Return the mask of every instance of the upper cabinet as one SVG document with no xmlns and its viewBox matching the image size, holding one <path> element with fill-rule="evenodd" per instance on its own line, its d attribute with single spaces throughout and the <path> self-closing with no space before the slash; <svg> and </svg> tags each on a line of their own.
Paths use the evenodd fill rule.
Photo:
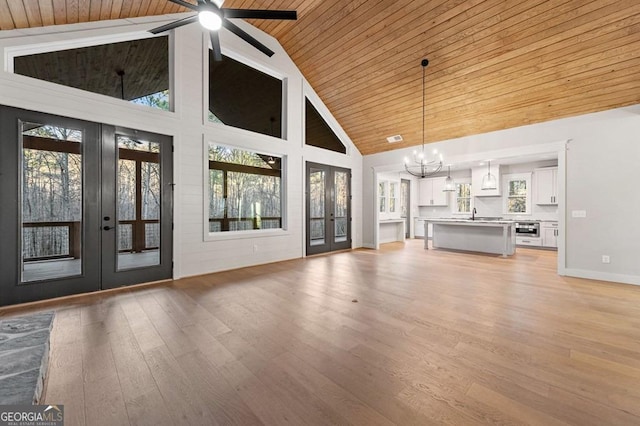
<svg viewBox="0 0 640 426">
<path fill-rule="evenodd" d="M 437 178 L 419 179 L 419 187 L 418 206 L 448 206 L 448 192 L 444 192 L 445 182 L 446 176 Z"/>
<path fill-rule="evenodd" d="M 536 204 L 541 205 L 558 205 L 557 194 L 557 187 L 558 167 L 550 167 L 548 168 L 534 169 L 534 199 Z"/>
<path fill-rule="evenodd" d="M 472 169 L 472 195 L 476 197 L 485 196 L 501 196 L 501 184 L 500 165 L 496 164 L 491 164 L 490 169 L 492 174 L 496 179 L 496 189 L 490 189 L 483 190 L 482 187 L 483 178 L 488 174 L 489 166 L 483 166 Z"/>
</svg>

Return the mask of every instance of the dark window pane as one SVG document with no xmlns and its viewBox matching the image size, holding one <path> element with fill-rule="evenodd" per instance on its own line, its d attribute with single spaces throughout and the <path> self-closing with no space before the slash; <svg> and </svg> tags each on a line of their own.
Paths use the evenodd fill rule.
<svg viewBox="0 0 640 426">
<path fill-rule="evenodd" d="M 14 72 L 23 75 L 75 88 L 126 100 L 160 109 L 169 110 L 169 77 L 168 36 L 161 36 L 144 39 L 22 56 L 14 58 Z"/>
<path fill-rule="evenodd" d="M 305 112 L 305 144 L 337 152 L 342 153 L 346 153 L 346 148 L 308 99 L 306 99 Z"/>
<path fill-rule="evenodd" d="M 218 122 L 231 126 L 275 137 L 282 138 L 282 101 L 283 89 L 282 80 L 271 76 L 225 56 L 218 62 L 213 60 L 212 51 L 209 51 L 209 121 Z"/>
</svg>

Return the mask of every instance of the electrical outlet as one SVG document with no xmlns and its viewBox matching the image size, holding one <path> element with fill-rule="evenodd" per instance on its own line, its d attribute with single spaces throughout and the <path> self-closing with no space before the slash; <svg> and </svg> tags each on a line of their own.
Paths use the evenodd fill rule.
<svg viewBox="0 0 640 426">
<path fill-rule="evenodd" d="M 587 217 L 587 213 L 586 210 L 573 210 L 572 213 L 572 217 L 575 218 L 585 218 Z"/>
<path fill-rule="evenodd" d="M 608 255 L 602 255 L 602 263 L 607 264 L 611 263 L 610 262 L 610 256 Z"/>
</svg>

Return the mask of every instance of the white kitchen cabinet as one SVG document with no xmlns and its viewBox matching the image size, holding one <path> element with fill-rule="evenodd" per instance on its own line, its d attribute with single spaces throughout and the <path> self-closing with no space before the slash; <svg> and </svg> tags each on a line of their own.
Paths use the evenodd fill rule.
<svg viewBox="0 0 640 426">
<path fill-rule="evenodd" d="M 541 205 L 558 205 L 557 194 L 557 185 L 558 171 L 557 167 L 550 167 L 548 168 L 540 168 L 534 170 L 534 199 L 536 204 Z"/>
<path fill-rule="evenodd" d="M 516 237 L 516 244 L 519 245 L 539 247 L 542 245 L 542 239 L 539 237 Z"/>
<path fill-rule="evenodd" d="M 472 169 L 472 195 L 476 197 L 487 196 L 501 196 L 501 185 L 500 164 L 491 164 L 490 169 L 492 174 L 496 179 L 496 189 L 492 190 L 483 190 L 482 185 L 483 177 L 487 175 L 489 170 L 488 166 L 483 166 Z"/>
<path fill-rule="evenodd" d="M 448 206 L 448 192 L 444 192 L 445 182 L 446 176 L 437 178 L 419 179 L 419 185 L 418 206 Z"/>
<path fill-rule="evenodd" d="M 558 222 L 542 222 L 540 229 L 542 241 L 542 246 L 545 247 L 557 248 L 557 240 L 559 233 L 558 226 Z"/>
</svg>

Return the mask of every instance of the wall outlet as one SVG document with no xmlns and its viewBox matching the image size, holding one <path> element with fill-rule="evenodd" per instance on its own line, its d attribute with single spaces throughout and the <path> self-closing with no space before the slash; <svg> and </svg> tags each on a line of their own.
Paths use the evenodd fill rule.
<svg viewBox="0 0 640 426">
<path fill-rule="evenodd" d="M 587 216 L 586 211 L 587 210 L 573 210 L 572 213 L 572 217 L 575 218 L 584 218 Z"/>
<path fill-rule="evenodd" d="M 602 255 L 602 263 L 607 264 L 611 263 L 610 262 L 610 256 L 608 255 Z"/>
</svg>

